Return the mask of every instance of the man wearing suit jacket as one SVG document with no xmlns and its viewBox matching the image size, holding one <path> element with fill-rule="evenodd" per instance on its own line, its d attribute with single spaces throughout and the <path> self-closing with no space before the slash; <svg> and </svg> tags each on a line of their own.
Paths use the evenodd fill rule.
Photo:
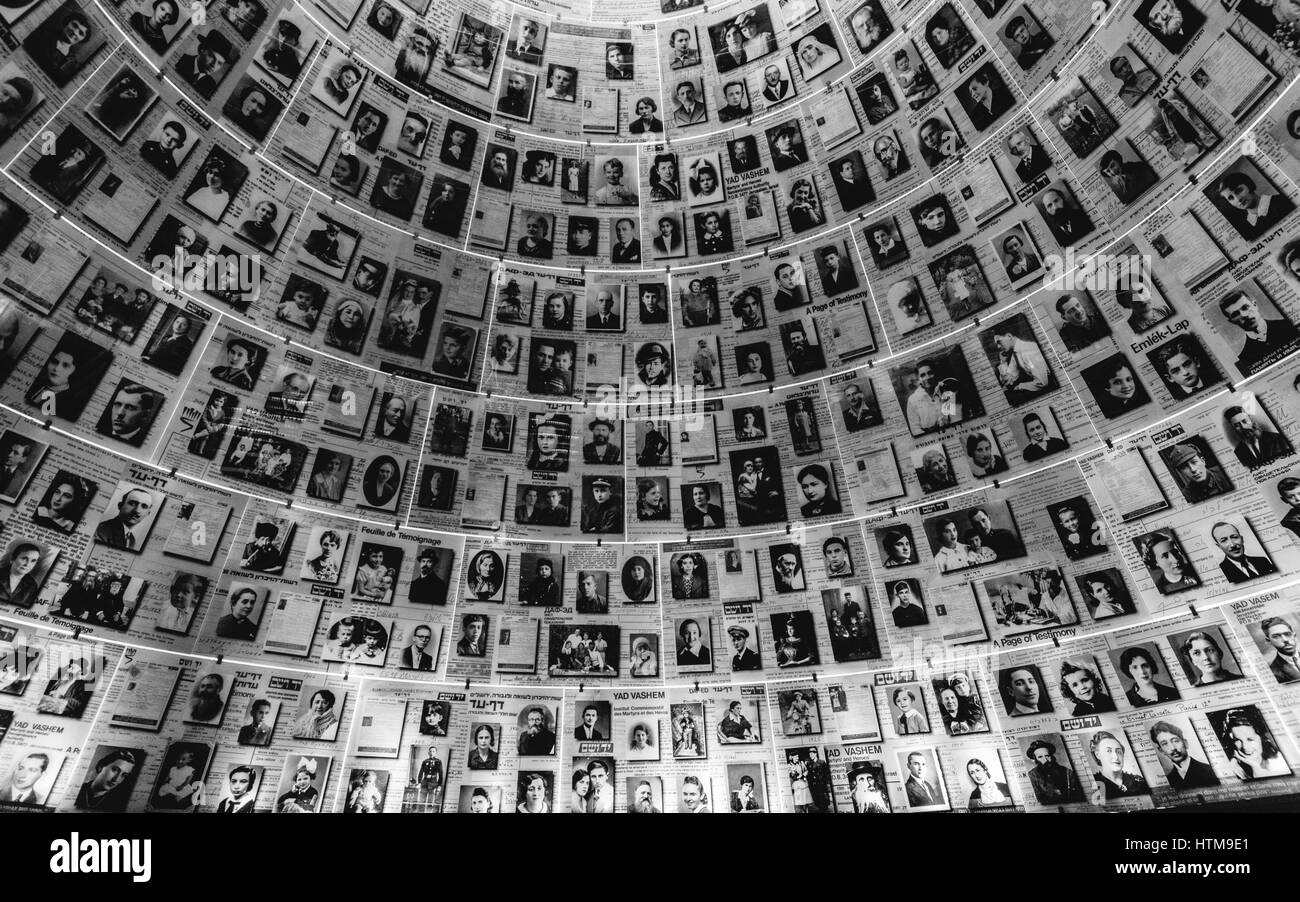
<svg viewBox="0 0 1300 902">
<path fill-rule="evenodd" d="M 33 441 L 17 438 L 8 447 L 3 463 L 0 467 L 0 494 L 13 495 L 18 487 L 15 480 L 24 469 L 33 445 Z"/>
<path fill-rule="evenodd" d="M 1174 790 L 1217 787 L 1220 783 L 1211 766 L 1192 757 L 1183 731 L 1178 725 L 1162 720 L 1150 727 L 1149 734 L 1152 742 L 1172 766 L 1164 774 Z"/>
<path fill-rule="evenodd" d="M 145 521 L 154 505 L 154 497 L 149 490 L 141 488 L 132 488 L 125 493 L 118 503 L 118 512 L 115 517 L 100 522 L 94 534 L 95 541 L 120 550 L 139 552 L 143 546 L 146 528 Z"/>
<path fill-rule="evenodd" d="M 607 288 L 600 288 L 597 294 L 596 309 L 586 317 L 586 326 L 588 330 L 607 331 L 617 331 L 621 329 L 621 322 L 619 314 L 613 312 L 614 302 L 612 291 Z"/>
<path fill-rule="evenodd" d="M 1292 449 L 1288 441 L 1276 432 L 1262 430 L 1256 420 L 1240 406 L 1233 405 L 1225 410 L 1224 414 L 1238 440 L 1234 448 L 1234 452 L 1241 463 L 1248 468 L 1253 470 L 1291 453 Z"/>
<path fill-rule="evenodd" d="M 833 247 L 823 248 L 820 254 L 823 265 L 823 269 L 820 275 L 824 293 L 829 297 L 858 287 L 859 283 L 856 275 L 850 267 L 843 262 L 839 249 Z"/>
<path fill-rule="evenodd" d="M 520 34 L 509 41 L 506 52 L 508 56 L 535 65 L 539 65 L 542 59 L 543 49 L 536 43 L 539 33 L 539 26 L 537 22 L 531 19 L 522 19 L 520 25 Z"/>
<path fill-rule="evenodd" d="M 602 733 L 595 727 L 599 712 L 595 705 L 587 705 L 584 709 L 582 715 L 582 722 L 574 729 L 574 739 L 585 741 L 601 741 L 605 739 Z"/>
<path fill-rule="evenodd" d="M 1025 131 L 1018 131 L 1011 134 L 1006 141 L 1010 152 L 1019 159 L 1015 168 L 1018 175 L 1023 182 L 1029 182 L 1036 176 L 1044 172 L 1052 163 L 1040 145 L 1032 141 Z"/>
<path fill-rule="evenodd" d="M 556 737 L 555 733 L 546 727 L 546 712 L 540 707 L 531 707 L 526 714 L 526 727 L 521 731 L 518 742 L 518 753 L 522 756 L 551 755 L 555 753 Z"/>
<path fill-rule="evenodd" d="M 1261 633 L 1275 650 L 1275 654 L 1270 660 L 1268 666 L 1279 683 L 1288 683 L 1300 681 L 1300 655 L 1297 651 L 1296 636 L 1295 630 L 1291 623 L 1279 617 L 1270 617 L 1261 622 Z"/>
<path fill-rule="evenodd" d="M 414 628 L 410 645 L 403 649 L 401 656 L 401 668 L 423 671 L 429 671 L 433 669 L 433 657 L 426 650 L 432 640 L 432 629 L 423 623 Z"/>
<path fill-rule="evenodd" d="M 417 561 L 418 574 L 410 583 L 409 596 L 411 603 L 441 605 L 445 604 L 448 590 L 447 583 L 436 573 L 437 553 L 433 548 L 426 546 L 420 551 Z"/>
<path fill-rule="evenodd" d="M 924 778 L 928 765 L 923 754 L 919 752 L 911 752 L 907 758 L 907 767 L 909 771 L 909 776 L 905 784 L 909 805 L 913 807 L 941 805 L 945 803 L 945 799 L 935 786 Z"/>
<path fill-rule="evenodd" d="M 32 752 L 18 761 L 14 768 L 10 784 L 0 795 L 0 802 L 28 805 L 41 805 L 44 800 L 35 790 L 35 785 L 43 776 L 49 765 L 49 756 L 42 752 Z"/>
<path fill-rule="evenodd" d="M 1246 555 L 1243 541 L 1239 528 L 1229 523 L 1221 521 L 1214 524 L 1211 531 L 1211 537 L 1224 555 L 1219 564 L 1221 570 L 1230 583 L 1242 583 L 1266 575 L 1277 573 L 1276 567 L 1268 558 Z"/>
</svg>

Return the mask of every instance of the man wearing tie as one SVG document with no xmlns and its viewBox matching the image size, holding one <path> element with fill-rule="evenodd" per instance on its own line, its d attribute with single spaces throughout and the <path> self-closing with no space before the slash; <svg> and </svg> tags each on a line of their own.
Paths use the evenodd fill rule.
<svg viewBox="0 0 1300 902">
<path fill-rule="evenodd" d="M 401 668 L 421 671 L 430 671 L 433 667 L 433 657 L 426 651 L 432 639 L 432 631 L 429 626 L 422 624 L 414 629 L 410 645 L 405 648 L 401 655 Z"/>
<path fill-rule="evenodd" d="M 1300 655 L 1297 650 L 1295 629 L 1289 622 L 1279 617 L 1271 617 L 1265 619 L 1260 626 L 1263 636 L 1275 650 L 1275 654 L 1267 664 L 1279 683 L 1300 682 Z"/>
<path fill-rule="evenodd" d="M 1248 468 L 1253 470 L 1291 453 L 1292 449 L 1288 441 L 1276 432 L 1262 430 L 1254 418 L 1241 406 L 1234 405 L 1225 410 L 1224 414 L 1238 440 L 1234 452 L 1241 463 Z"/>
<path fill-rule="evenodd" d="M 95 541 L 117 549 L 130 551 L 138 553 L 142 548 L 145 529 L 141 528 L 154 505 L 154 498 L 149 490 L 137 487 L 127 490 L 118 503 L 116 516 L 100 522 L 94 534 Z"/>
<path fill-rule="evenodd" d="M 598 292 L 596 302 L 596 310 L 587 317 L 586 325 L 589 330 L 614 331 L 621 329 L 620 317 L 613 312 L 614 300 L 612 291 L 606 288 L 601 288 Z"/>
<path fill-rule="evenodd" d="M 913 807 L 920 807 L 940 805 L 944 803 L 944 799 L 932 784 L 924 778 L 928 765 L 922 752 L 914 751 L 907 756 L 907 765 L 910 775 L 905 784 L 909 805 Z"/>
<path fill-rule="evenodd" d="M 599 715 L 598 708 L 594 705 L 587 705 L 583 710 L 581 723 L 574 729 L 574 738 L 583 741 L 601 741 L 606 739 L 596 727 L 596 722 Z"/>
<path fill-rule="evenodd" d="M 1211 531 L 1212 538 L 1224 556 L 1218 565 L 1230 583 L 1236 584 L 1245 582 L 1261 576 L 1276 573 L 1276 566 L 1267 557 L 1251 556 L 1246 554 L 1243 540 L 1239 528 L 1229 523 L 1221 521 L 1214 524 Z"/>
<path fill-rule="evenodd" d="M 42 752 L 33 752 L 20 759 L 14 769 L 10 784 L 0 796 L 0 802 L 27 805 L 41 805 L 44 800 L 38 794 L 34 785 L 41 779 L 49 765 L 49 756 Z"/>
</svg>

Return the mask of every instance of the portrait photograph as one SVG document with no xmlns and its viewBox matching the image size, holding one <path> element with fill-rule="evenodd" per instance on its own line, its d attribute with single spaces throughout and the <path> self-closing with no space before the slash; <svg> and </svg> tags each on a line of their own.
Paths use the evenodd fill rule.
<svg viewBox="0 0 1300 902">
<path fill-rule="evenodd" d="M 77 792 L 73 805 L 76 809 L 85 811 L 124 812 L 137 784 L 142 766 L 148 755 L 144 750 L 116 745 L 99 744 L 89 758 L 85 781 Z M 47 765 L 30 791 L 37 796 L 41 794 L 40 783 L 47 777 L 56 779 L 58 769 Z M 38 761 L 24 762 L 29 752 L 19 762 L 34 766 Z M 24 775 L 18 782 L 27 783 L 31 777 Z"/>
<path fill-rule="evenodd" d="M 908 259 L 909 253 L 896 217 L 892 217 L 868 225 L 861 230 L 877 269 L 883 271 Z M 956 230 L 955 222 L 952 227 L 954 235 Z M 942 205 L 946 208 L 946 202 Z"/>
<path fill-rule="evenodd" d="M 784 736 L 820 735 L 823 731 L 818 694 L 816 689 L 805 689 L 778 690 L 777 703 L 781 718 L 782 731 Z"/>
<path fill-rule="evenodd" d="M 1283 754 L 1282 748 L 1259 707 L 1251 703 L 1232 708 L 1208 712 L 1206 716 L 1224 753 L 1227 757 L 1231 775 L 1242 782 L 1288 776 L 1294 772 Z"/>
<path fill-rule="evenodd" d="M 1253 242 L 1263 237 L 1295 209 L 1294 202 L 1269 181 L 1252 159 L 1245 156 L 1239 158 L 1202 190 L 1215 208 L 1244 241 Z"/>
<path fill-rule="evenodd" d="M 1121 688 L 1129 704 L 1136 708 L 1140 708 L 1171 701 L 1179 700 L 1181 696 L 1168 669 L 1168 665 L 1159 647 L 1153 642 L 1140 642 L 1126 645 L 1108 652 L 1112 666 L 1120 678 Z"/>
<path fill-rule="evenodd" d="M 660 654 L 659 650 L 660 638 L 658 633 L 634 633 L 629 633 L 629 643 L 631 650 L 628 673 L 632 678 L 641 678 L 658 677 L 660 670 Z"/>
<path fill-rule="evenodd" d="M 1008 717 L 1035 716 L 1046 713 L 1050 713 L 1054 710 L 1047 683 L 1039 667 L 1032 664 L 1018 664 L 998 670 L 998 689 Z"/>
<path fill-rule="evenodd" d="M 909 812 L 932 811 L 949 811 L 949 802 L 942 772 L 935 748 L 918 748 L 913 750 L 897 752 L 898 772 L 906 793 Z"/>
<path fill-rule="evenodd" d="M 273 812 L 278 813 L 318 813 L 322 810 L 324 791 L 334 757 L 328 755 L 306 754 L 295 752 L 286 758 L 276 791 Z"/>
<path fill-rule="evenodd" d="M 1156 758 L 1166 783 L 1176 791 L 1217 788 L 1221 782 L 1212 766 L 1190 715 L 1179 713 L 1170 713 L 1147 721 L 1144 732 L 1156 754 Z"/>
<path fill-rule="evenodd" d="M 27 609 L 34 605 L 41 589 L 61 551 L 58 546 L 16 537 L 7 543 L 0 567 L 0 602 Z M 87 599 L 89 609 L 82 613 L 92 615 L 99 610 L 97 592 L 91 591 Z"/>
<path fill-rule="evenodd" d="M 159 95 L 125 64 L 108 80 L 105 86 L 89 103 L 86 109 L 87 115 L 119 143 L 123 143 L 127 137 L 141 121 Z"/>
<path fill-rule="evenodd" d="M 885 693 L 887 698 L 892 726 L 896 736 L 900 738 L 910 735 L 931 733 L 931 727 L 926 707 L 924 691 L 920 683 L 904 683 L 886 687 Z"/>
<path fill-rule="evenodd" d="M 1165 639 L 1177 658 L 1187 679 L 1194 688 L 1241 679 L 1243 675 L 1240 665 L 1221 627 L 1207 625 L 1195 630 L 1172 632 Z"/>
<path fill-rule="evenodd" d="M 85 14 L 77 0 L 66 0 L 47 15 L 23 41 L 22 45 L 40 69 L 57 87 L 62 88 L 75 78 L 104 45 L 106 38 L 91 17 Z M 150 47 L 160 54 L 183 25 L 179 25 L 169 36 L 159 31 L 161 47 Z M 131 18 L 132 26 L 138 21 L 154 23 L 152 16 L 137 12 Z M 137 28 L 137 32 L 142 38 L 145 34 Z"/>
<path fill-rule="evenodd" d="M 673 629 L 675 636 L 677 669 L 679 673 L 708 673 L 713 671 L 714 665 L 712 654 L 712 618 L 705 617 L 678 618 L 673 621 Z"/>
<path fill-rule="evenodd" d="M 707 757 L 707 743 L 704 728 L 704 702 L 671 703 L 669 710 L 672 735 L 672 751 L 674 759 Z"/>
<path fill-rule="evenodd" d="M 956 790 L 959 799 L 964 795 L 968 810 L 975 811 L 993 808 L 1012 808 L 1016 803 L 1012 793 L 1011 784 L 1015 781 L 1009 780 L 1003 766 L 999 747 L 994 745 L 963 746 L 952 751 L 958 764 L 959 784 Z"/>
<path fill-rule="evenodd" d="M 1075 577 L 1078 588 L 1090 615 L 1095 621 L 1136 613 L 1136 607 L 1126 580 L 1117 568 L 1105 568 L 1100 570 L 1088 572 Z"/>
<path fill-rule="evenodd" d="M 174 742 L 169 745 L 160 765 L 155 784 L 149 800 L 149 807 L 155 811 L 196 811 L 202 800 L 204 783 L 214 749 L 211 744 L 196 742 Z"/>
<path fill-rule="evenodd" d="M 21 496 L 44 459 L 50 444 L 13 429 L 6 429 L 0 436 L 0 503 L 14 504 Z M 76 517 L 77 523 L 93 495 L 96 484 L 87 480 L 82 480 L 82 506 Z M 39 515 L 39 507 L 49 508 L 49 497 L 38 504 L 38 511 L 33 513 L 34 518 Z M 56 524 L 56 528 L 69 532 L 75 529 L 75 521 L 70 528 Z M 60 471 L 59 477 L 82 479 L 64 471 Z"/>
<path fill-rule="evenodd" d="M 1152 531 L 1133 537 L 1133 542 L 1151 580 L 1161 595 L 1169 595 L 1200 587 L 1202 583 L 1178 536 L 1171 527 Z"/>
<path fill-rule="evenodd" d="M 485 548 L 475 553 L 465 570 L 465 589 L 468 598 L 475 598 L 483 602 L 499 602 L 504 599 L 503 591 L 506 586 L 506 562 L 511 556 Z"/>
</svg>

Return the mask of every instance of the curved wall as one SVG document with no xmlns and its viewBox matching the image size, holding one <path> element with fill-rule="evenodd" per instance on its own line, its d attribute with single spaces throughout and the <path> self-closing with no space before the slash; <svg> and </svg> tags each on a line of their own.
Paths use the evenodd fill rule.
<svg viewBox="0 0 1300 902">
<path fill-rule="evenodd" d="M 1204 0 L 1115 4 L 822 2 L 517 7 L 509 3 L 133 3 L 42 2 L 0 11 L 9 38 L 0 67 L 0 331 L 3 335 L 0 635 L 6 654 L 0 780 L 43 753 L 47 766 L 19 803 L 65 809 L 510 810 L 635 810 L 710 810 L 837 811 L 1157 807 L 1295 791 L 1298 464 L 1296 202 L 1294 22 L 1249 0 L 1230 12 Z"/>
</svg>

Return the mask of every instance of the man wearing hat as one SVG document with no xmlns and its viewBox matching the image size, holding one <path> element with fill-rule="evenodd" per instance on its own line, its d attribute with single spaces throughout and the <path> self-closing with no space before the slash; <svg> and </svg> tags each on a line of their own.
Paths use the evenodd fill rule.
<svg viewBox="0 0 1300 902">
<path fill-rule="evenodd" d="M 551 607 L 560 606 L 560 587 L 553 575 L 553 562 L 548 558 L 541 558 L 537 561 L 535 575 L 525 588 L 521 596 L 521 604 Z"/>
<path fill-rule="evenodd" d="M 671 358 L 664 345 L 658 342 L 651 342 L 641 347 L 636 356 L 636 364 L 638 368 L 638 376 L 645 385 L 653 387 L 665 386 L 669 383 L 668 363 Z"/>
<path fill-rule="evenodd" d="M 891 813 L 889 805 L 876 781 L 876 773 L 870 765 L 863 764 L 852 769 L 848 775 L 848 783 L 852 789 L 851 798 L 855 813 Z"/>
<path fill-rule="evenodd" d="M 581 523 L 581 531 L 585 533 L 617 533 L 622 531 L 623 512 L 621 500 L 613 499 L 612 484 L 606 477 L 597 477 L 590 482 L 591 500 L 583 505 Z"/>
<path fill-rule="evenodd" d="M 241 568 L 268 573 L 276 572 L 284 566 L 281 551 L 274 543 L 280 529 L 274 522 L 259 520 L 254 526 L 254 540 L 245 545 L 244 556 L 240 563 Z"/>
<path fill-rule="evenodd" d="M 733 656 L 731 662 L 732 672 L 738 671 L 757 670 L 761 669 L 761 662 L 758 653 L 748 644 L 749 632 L 746 628 L 738 625 L 733 625 L 727 628 L 727 632 L 731 639 L 736 652 Z M 725 724 L 720 727 L 726 736 Z"/>
<path fill-rule="evenodd" d="M 1003 31 L 1004 36 L 1015 44 L 1015 48 L 1008 44 L 1021 68 L 1025 70 L 1031 69 L 1054 44 L 1053 38 L 1042 30 L 1031 30 L 1029 23 L 1024 16 L 1016 15 L 1008 22 Z"/>
<path fill-rule="evenodd" d="M 583 447 L 584 462 L 590 464 L 621 464 L 621 449 L 617 445 L 611 444 L 610 440 L 616 428 L 615 423 L 607 418 L 599 417 L 587 425 L 592 434 L 592 441 L 585 443 Z"/>
<path fill-rule="evenodd" d="M 229 41 L 223 33 L 214 28 L 205 35 L 198 35 L 196 53 L 182 55 L 176 64 L 176 70 L 179 76 L 205 98 L 211 98 L 219 84 L 229 63 L 239 55 L 233 50 Z"/>
<path fill-rule="evenodd" d="M 423 546 L 420 550 L 417 559 L 417 575 L 412 580 L 409 587 L 409 598 L 412 603 L 441 605 L 445 605 L 448 589 L 447 582 L 436 571 L 438 563 L 438 552 L 431 546 Z"/>
<path fill-rule="evenodd" d="M 1198 503 L 1233 490 L 1231 483 L 1218 465 L 1210 466 L 1198 446 L 1185 442 L 1175 445 L 1168 458 L 1170 465 L 1179 479 L 1184 494 L 1189 502 Z"/>
</svg>

